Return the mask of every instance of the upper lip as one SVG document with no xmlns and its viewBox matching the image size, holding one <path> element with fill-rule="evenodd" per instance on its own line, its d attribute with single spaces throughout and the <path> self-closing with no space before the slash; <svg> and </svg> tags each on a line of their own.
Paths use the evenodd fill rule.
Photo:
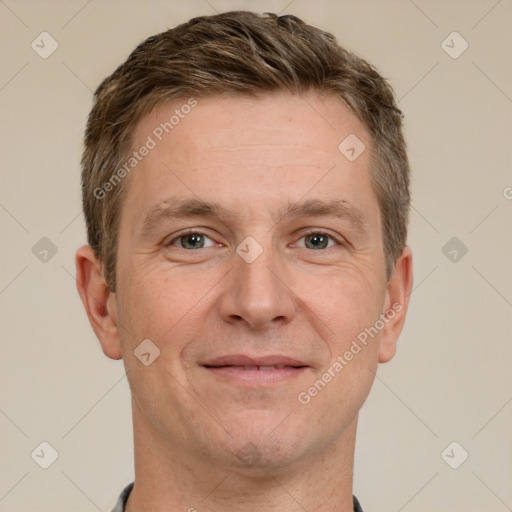
<svg viewBox="0 0 512 512">
<path fill-rule="evenodd" d="M 251 357 L 246 355 L 238 354 L 234 354 L 232 355 L 225 355 L 220 357 L 214 358 L 202 363 L 202 366 L 211 366 L 215 367 L 226 366 L 271 366 L 280 365 L 297 367 L 308 366 L 306 363 L 296 359 L 281 355 L 277 355 L 255 356 Z"/>
</svg>

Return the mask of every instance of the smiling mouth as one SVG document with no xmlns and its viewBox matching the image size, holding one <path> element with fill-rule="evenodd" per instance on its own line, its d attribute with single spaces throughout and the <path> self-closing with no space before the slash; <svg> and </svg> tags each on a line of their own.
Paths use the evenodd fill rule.
<svg viewBox="0 0 512 512">
<path fill-rule="evenodd" d="M 229 384 L 229 385 L 249 389 L 272 387 L 281 384 L 290 383 L 304 374 L 308 370 L 312 368 L 308 366 L 295 366 L 280 364 L 270 365 L 201 365 L 213 379 Z"/>
<path fill-rule="evenodd" d="M 205 365 L 206 368 L 210 368 L 214 369 L 219 368 L 230 368 L 234 370 L 255 371 L 271 371 L 276 370 L 289 369 L 306 368 L 306 366 L 301 366 L 279 365 L 256 365 L 258 366 L 250 365 L 252 366 L 246 365 L 223 365 L 217 366 L 209 365 Z"/>
</svg>

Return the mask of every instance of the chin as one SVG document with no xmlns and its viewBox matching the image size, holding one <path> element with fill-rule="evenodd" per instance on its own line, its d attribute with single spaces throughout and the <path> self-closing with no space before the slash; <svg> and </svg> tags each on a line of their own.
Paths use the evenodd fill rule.
<svg viewBox="0 0 512 512">
<path fill-rule="evenodd" d="M 302 426 L 297 424 L 286 424 L 286 417 L 288 413 L 271 414 L 267 411 L 251 411 L 255 414 L 245 415 L 245 422 L 237 421 L 228 431 L 233 435 L 227 441 L 226 451 L 230 454 L 229 463 L 235 470 L 246 472 L 250 474 L 257 474 L 263 470 L 276 470 L 285 469 L 296 464 L 310 453 L 314 453 L 321 441 L 309 440 L 306 429 Z M 293 412 L 288 417 L 293 418 Z M 249 417 L 253 421 L 248 421 Z"/>
</svg>

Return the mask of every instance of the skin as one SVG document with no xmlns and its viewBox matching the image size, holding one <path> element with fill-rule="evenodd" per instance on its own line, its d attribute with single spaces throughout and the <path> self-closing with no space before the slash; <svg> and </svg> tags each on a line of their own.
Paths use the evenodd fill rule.
<svg viewBox="0 0 512 512">
<path fill-rule="evenodd" d="M 386 281 L 379 206 L 370 184 L 369 168 L 371 141 L 365 128 L 335 97 L 295 96 L 281 92 L 254 98 L 198 98 L 198 105 L 142 160 L 127 179 L 128 190 L 121 211 L 117 267 L 117 291 L 111 294 L 102 276 L 101 265 L 88 245 L 76 252 L 77 286 L 91 324 L 107 357 L 123 359 L 132 395 L 135 453 L 135 485 L 127 505 L 128 512 L 175 510 L 254 511 L 352 511 L 353 460 L 358 413 L 370 390 L 378 364 L 393 358 L 412 289 L 412 253 L 407 246 L 395 263 L 392 277 Z M 298 376 L 270 385 L 245 385 L 216 376 L 199 363 L 226 354 L 283 354 L 305 362 L 309 367 Z M 233 213 L 219 217 L 170 219 L 141 234 L 142 222 L 149 210 L 172 196 L 218 202 Z M 333 216 L 279 217 L 276 212 L 289 201 L 294 203 L 308 199 L 342 199 L 363 213 L 365 228 Z M 397 303 L 402 309 L 305 405 L 296 398 L 313 385 L 347 351 L 358 335 Z M 161 121 L 167 120 L 184 101 L 163 105 L 137 123 L 132 146 L 138 149 Z M 367 149 L 352 163 L 337 148 L 349 134 L 356 134 Z M 144 339 L 149 339 L 160 349 L 160 356 L 146 367 L 133 353 Z M 250 235 L 264 251 L 249 264 L 235 250 Z M 201 249 L 182 248 L 187 238 L 176 238 L 187 227 L 207 236 Z M 332 236 L 326 248 L 313 249 L 307 228 Z M 237 456 L 242 448 L 249 451 L 252 463 Z"/>
</svg>

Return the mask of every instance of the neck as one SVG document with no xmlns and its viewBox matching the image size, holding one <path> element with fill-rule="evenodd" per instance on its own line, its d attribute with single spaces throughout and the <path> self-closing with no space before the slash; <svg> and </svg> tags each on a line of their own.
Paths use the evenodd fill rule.
<svg viewBox="0 0 512 512">
<path fill-rule="evenodd" d="M 192 512 L 235 510 L 239 512 L 255 512 L 263 509 L 267 512 L 353 512 L 352 500 L 353 466 L 357 415 L 341 434 L 336 444 L 308 459 L 285 467 L 268 469 L 263 467 L 242 470 L 232 467 L 220 467 L 203 459 L 197 460 L 191 458 L 190 452 L 182 453 L 177 447 L 171 447 L 154 432 L 134 407 L 135 483 L 126 506 L 126 512 L 154 512 L 180 510 Z"/>
</svg>

